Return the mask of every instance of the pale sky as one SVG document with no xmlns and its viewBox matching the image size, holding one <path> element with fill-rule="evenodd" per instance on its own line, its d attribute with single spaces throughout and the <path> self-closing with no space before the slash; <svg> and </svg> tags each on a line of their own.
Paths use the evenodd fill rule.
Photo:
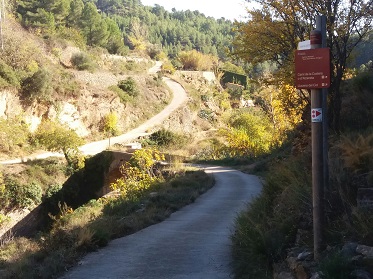
<svg viewBox="0 0 373 279">
<path fill-rule="evenodd" d="M 202 13 L 206 16 L 210 16 L 214 17 L 218 19 L 222 17 L 232 20 L 236 19 L 239 21 L 244 21 L 247 13 L 245 8 L 249 4 L 243 0 L 230 0 L 226 1 L 220 0 L 141 0 L 143 5 L 152 7 L 156 4 L 163 6 L 166 10 L 171 11 L 173 7 L 177 10 L 188 10 L 188 9 L 192 11 L 197 10 Z"/>
</svg>

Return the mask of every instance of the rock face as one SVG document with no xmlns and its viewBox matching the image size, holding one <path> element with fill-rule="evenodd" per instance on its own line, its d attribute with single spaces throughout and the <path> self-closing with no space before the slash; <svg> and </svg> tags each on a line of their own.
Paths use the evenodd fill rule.
<svg viewBox="0 0 373 279">
<path fill-rule="evenodd" d="M 23 110 L 16 92 L 8 90 L 2 90 L 4 91 L 0 91 L 0 118 L 6 119 L 9 117 L 13 117 L 19 115 Z"/>
<path fill-rule="evenodd" d="M 105 109 L 100 112 L 96 110 L 86 111 L 82 114 L 80 112 L 81 108 L 68 101 L 63 101 L 58 103 L 58 107 L 54 106 L 48 106 L 35 103 L 25 108 L 22 105 L 16 93 L 8 91 L 0 91 L 0 117 L 4 119 L 20 116 L 28 125 L 31 132 L 35 131 L 43 119 L 48 119 L 61 122 L 59 123 L 65 124 L 70 128 L 77 132 L 78 136 L 84 137 L 88 136 L 90 133 L 88 126 L 92 125 L 91 121 L 86 121 L 91 119 L 98 123 L 96 117 L 98 115 L 108 113 L 110 112 L 110 108 Z M 86 123 L 83 121 L 84 117 L 85 116 Z"/>
</svg>

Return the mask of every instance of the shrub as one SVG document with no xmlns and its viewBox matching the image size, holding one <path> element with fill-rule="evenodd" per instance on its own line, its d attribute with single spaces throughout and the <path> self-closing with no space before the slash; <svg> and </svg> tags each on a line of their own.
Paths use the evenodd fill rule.
<svg viewBox="0 0 373 279">
<path fill-rule="evenodd" d="M 166 147 L 172 145 L 180 145 L 186 142 L 185 137 L 185 136 L 177 134 L 169 130 L 163 129 L 162 129 L 155 132 L 150 135 L 149 139 L 157 145 L 160 146 Z"/>
<path fill-rule="evenodd" d="M 58 184 L 51 184 L 47 189 L 47 191 L 45 193 L 44 198 L 50 198 L 60 191 L 62 189 L 62 185 Z"/>
<path fill-rule="evenodd" d="M 79 91 L 80 91 L 78 82 L 75 80 L 73 74 L 72 74 L 68 72 L 64 71 L 56 75 L 54 80 L 53 81 L 53 86 L 58 95 L 68 97 L 73 96 L 73 97 L 78 95 Z"/>
<path fill-rule="evenodd" d="M 122 196 L 129 200 L 137 200 L 142 194 L 146 190 L 153 184 L 160 180 L 160 176 L 158 178 L 154 171 L 156 162 L 160 160 L 164 160 L 164 156 L 156 150 L 146 149 L 142 149 L 134 152 L 134 153 L 129 162 L 126 162 L 120 167 L 121 177 L 109 186 L 114 190 L 118 190 Z"/>
<path fill-rule="evenodd" d="M 190 50 L 192 51 L 183 51 L 179 53 L 178 58 L 182 65 L 185 70 L 196 70 L 200 71 L 211 70 L 212 66 L 217 63 L 217 58 L 211 55 L 206 55 L 199 52 L 195 50 Z"/>
<path fill-rule="evenodd" d="M 267 117 L 263 113 L 244 112 L 240 112 L 230 117 L 229 123 L 231 127 L 225 130 L 221 130 L 221 134 L 225 137 L 227 144 L 226 149 L 230 156 L 248 157 L 253 158 L 265 154 L 270 151 L 275 143 L 273 128 Z"/>
<path fill-rule="evenodd" d="M 1 213 L 0 214 L 0 227 L 4 224 L 10 221 L 10 217 L 7 216 Z"/>
<path fill-rule="evenodd" d="M 134 97 L 138 96 L 139 92 L 136 82 L 133 78 L 129 77 L 125 80 L 123 80 L 119 81 L 118 86 L 121 90 L 125 92 L 130 96 Z"/>
<path fill-rule="evenodd" d="M 7 179 L 5 182 L 5 188 L 3 197 L 2 198 L 6 200 L 1 202 L 11 208 L 31 208 L 41 202 L 42 194 L 42 188 L 37 184 L 33 182 L 29 184 L 23 185 L 11 179 Z"/>
<path fill-rule="evenodd" d="M 15 153 L 16 150 L 21 148 L 28 144 L 29 132 L 27 126 L 22 119 L 16 118 L 13 119 L 9 118 L 6 120 L 0 118 L 0 152 L 11 153 Z"/>
<path fill-rule="evenodd" d="M 329 279 L 346 279 L 351 278 L 350 275 L 353 270 L 353 267 L 350 261 L 338 251 L 334 251 L 334 252 L 328 255 L 328 256 L 321 260 L 320 267 L 320 271 L 322 272 L 323 276 L 322 278 Z"/>
<path fill-rule="evenodd" d="M 19 79 L 16 74 L 14 70 L 4 62 L 5 61 L 0 60 L 0 78 L 2 78 L 5 82 L 5 84 L 1 87 L 5 87 L 4 85 L 8 84 L 9 85 L 18 88 L 20 87 L 20 83 Z"/>
<path fill-rule="evenodd" d="M 36 72 L 32 76 L 25 79 L 22 83 L 22 94 L 24 99 L 31 101 L 37 100 L 42 101 L 49 101 L 51 96 L 52 90 L 52 77 L 50 72 L 45 68 L 41 68 Z"/>
<path fill-rule="evenodd" d="M 72 64 L 76 69 L 81 70 L 92 70 L 95 68 L 92 60 L 89 55 L 88 55 L 84 53 L 77 53 L 73 55 L 71 59 Z"/>
<path fill-rule="evenodd" d="M 85 39 L 81 32 L 74 28 L 68 27 L 59 26 L 57 30 L 58 34 L 58 37 L 74 43 L 74 45 L 75 45 L 81 49 L 87 48 L 86 47 Z"/>
<path fill-rule="evenodd" d="M 118 124 L 118 116 L 115 112 L 111 112 L 104 116 L 104 117 L 102 120 L 102 130 L 110 136 L 115 136 L 119 134 L 119 131 L 117 126 Z"/>
<path fill-rule="evenodd" d="M 176 70 L 175 69 L 171 62 L 167 61 L 168 62 L 164 62 L 162 66 L 162 71 L 163 73 L 174 74 Z"/>
</svg>

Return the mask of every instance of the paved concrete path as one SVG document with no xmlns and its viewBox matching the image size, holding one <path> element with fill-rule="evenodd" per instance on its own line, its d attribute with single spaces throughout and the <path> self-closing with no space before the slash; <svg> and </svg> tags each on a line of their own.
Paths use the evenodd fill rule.
<svg viewBox="0 0 373 279">
<path fill-rule="evenodd" d="M 141 136 L 149 135 L 148 130 L 153 127 L 160 124 L 176 110 L 182 106 L 187 100 L 187 93 L 181 85 L 175 81 L 167 77 L 163 77 L 163 80 L 171 90 L 173 94 L 173 98 L 170 103 L 162 111 L 145 122 L 138 127 L 117 137 L 111 137 L 110 142 L 111 145 L 118 143 L 126 143 L 135 140 Z M 0 165 L 16 164 L 39 159 L 43 159 L 51 157 L 64 157 L 63 153 L 55 152 L 42 152 L 44 153 L 26 156 L 22 158 L 0 161 Z M 89 143 L 78 148 L 85 155 L 94 155 L 103 151 L 109 148 L 109 140 L 107 139 Z M 159 70 L 163 62 L 157 61 L 153 67 L 148 70 L 149 74 L 154 74 Z"/>
<path fill-rule="evenodd" d="M 108 279 L 120 278 L 133 279 L 220 279 L 233 278 L 232 271 L 230 266 L 231 258 L 231 244 L 230 237 L 233 232 L 233 225 L 236 216 L 252 198 L 259 194 L 261 190 L 261 183 L 257 177 L 227 168 L 221 167 L 207 167 L 206 171 L 213 174 L 216 180 L 216 185 L 192 204 L 171 215 L 168 219 L 158 224 L 151 226 L 136 233 L 110 242 L 108 246 L 83 258 L 78 266 L 68 272 L 62 279 L 83 279 L 87 278 Z"/>
</svg>

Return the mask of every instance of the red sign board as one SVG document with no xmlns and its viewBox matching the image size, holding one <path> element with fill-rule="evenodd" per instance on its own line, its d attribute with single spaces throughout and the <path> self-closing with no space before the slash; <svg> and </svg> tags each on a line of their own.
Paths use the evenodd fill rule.
<svg viewBox="0 0 373 279">
<path fill-rule="evenodd" d="M 317 48 L 319 49 L 297 50 L 295 56 L 295 74 L 296 72 L 295 80 L 296 88 L 301 89 L 309 89 L 330 88 L 330 52 L 329 48 Z"/>
</svg>

